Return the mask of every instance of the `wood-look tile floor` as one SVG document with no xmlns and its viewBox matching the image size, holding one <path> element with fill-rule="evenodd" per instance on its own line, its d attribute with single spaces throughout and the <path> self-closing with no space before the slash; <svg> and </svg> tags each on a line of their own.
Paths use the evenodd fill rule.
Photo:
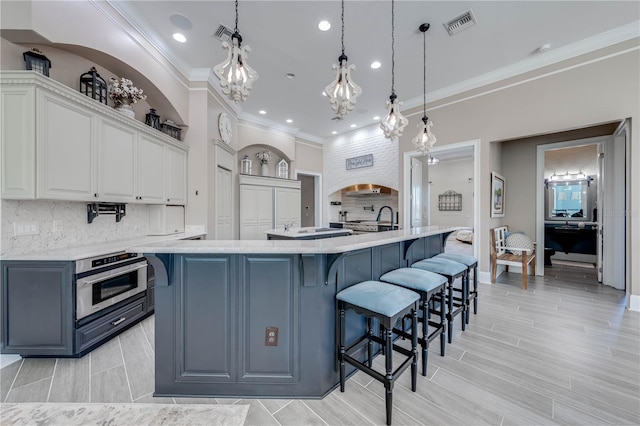
<svg viewBox="0 0 640 426">
<path fill-rule="evenodd" d="M 464 334 L 456 322 L 453 343 L 446 346 L 446 357 L 440 357 L 436 341 L 430 354 L 427 378 L 419 375 L 417 393 L 410 392 L 409 370 L 399 378 L 394 389 L 393 425 L 478 424 L 503 425 L 575 424 L 585 425 L 640 424 L 640 313 L 627 311 L 624 306 L 624 292 L 597 285 L 594 270 L 563 266 L 554 266 L 545 270 L 546 277 L 531 277 L 528 291 L 522 291 L 520 274 L 502 274 L 495 285 L 480 284 L 478 314 L 473 316 Z M 100 402 L 250 404 L 246 425 L 338 425 L 385 424 L 383 385 L 360 372 L 349 379 L 344 394 L 337 389 L 321 400 L 178 398 L 153 398 L 153 345 L 154 321 L 152 316 L 81 359 L 25 359 L 1 369 L 1 397 L 3 402 Z M 381 368 L 382 357 L 374 360 Z"/>
</svg>

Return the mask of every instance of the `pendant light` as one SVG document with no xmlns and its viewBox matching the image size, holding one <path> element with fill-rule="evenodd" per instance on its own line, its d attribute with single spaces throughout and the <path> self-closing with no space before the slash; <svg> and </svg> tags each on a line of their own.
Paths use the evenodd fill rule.
<svg viewBox="0 0 640 426">
<path fill-rule="evenodd" d="M 231 39 L 231 44 L 225 40 L 222 44 L 222 47 L 228 50 L 227 57 L 224 61 L 213 68 L 214 73 L 220 80 L 222 93 L 235 102 L 240 102 L 246 100 L 248 96 L 254 81 L 258 79 L 258 74 L 247 64 L 247 53 L 251 51 L 249 46 L 241 47 L 242 38 L 238 31 L 238 1 L 235 1 L 235 29 Z"/>
<path fill-rule="evenodd" d="M 325 88 L 325 92 L 330 102 L 332 108 L 337 117 L 342 118 L 348 114 L 354 107 L 356 103 L 356 99 L 362 92 L 361 88 L 353 82 L 350 74 L 352 70 L 355 70 L 355 65 L 347 65 L 348 58 L 345 54 L 344 39 L 344 0 L 342 0 L 342 10 L 341 14 L 342 26 L 341 40 L 342 48 L 342 52 L 338 59 L 338 64 L 333 64 L 332 68 L 336 73 L 335 79 Z"/>
<path fill-rule="evenodd" d="M 386 138 L 394 142 L 397 142 L 408 122 L 408 121 L 400 112 L 399 107 L 403 104 L 397 100 L 394 88 L 395 76 L 394 72 L 395 66 L 394 33 L 395 28 L 394 25 L 394 0 L 392 0 L 392 14 L 391 12 L 392 24 L 391 40 L 392 50 L 392 77 L 391 94 L 386 104 L 388 111 L 387 115 L 382 120 L 380 126 Z"/>
<path fill-rule="evenodd" d="M 424 23 L 420 25 L 419 29 L 423 34 L 423 104 L 423 113 L 422 124 L 418 124 L 418 128 L 421 129 L 415 138 L 413 138 L 412 142 L 420 152 L 424 155 L 428 154 L 436 141 L 436 136 L 430 131 L 433 124 L 426 115 L 426 31 L 430 28 L 430 24 Z M 429 164 L 436 164 L 438 163 L 433 163 L 429 162 Z M 434 157 L 429 157 L 430 160 Z"/>
</svg>

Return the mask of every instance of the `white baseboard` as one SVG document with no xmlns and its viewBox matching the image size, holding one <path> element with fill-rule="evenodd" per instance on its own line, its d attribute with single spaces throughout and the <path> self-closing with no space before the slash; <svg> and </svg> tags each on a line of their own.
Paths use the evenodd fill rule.
<svg viewBox="0 0 640 426">
<path fill-rule="evenodd" d="M 9 365 L 22 359 L 23 358 L 19 355 L 13 354 L 0 354 L 0 368 L 3 368 Z"/>
<path fill-rule="evenodd" d="M 483 271 L 479 271 L 478 275 L 479 283 L 486 284 L 491 284 L 491 276 L 490 272 Z"/>
<path fill-rule="evenodd" d="M 640 296 L 632 295 L 630 295 L 629 302 L 629 310 L 634 311 L 640 311 Z"/>
</svg>

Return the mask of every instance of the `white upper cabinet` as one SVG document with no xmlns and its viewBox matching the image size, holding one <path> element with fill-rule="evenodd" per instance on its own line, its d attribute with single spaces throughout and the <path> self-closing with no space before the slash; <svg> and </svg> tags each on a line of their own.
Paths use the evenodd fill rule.
<svg viewBox="0 0 640 426">
<path fill-rule="evenodd" d="M 165 184 L 164 167 L 164 163 L 165 151 L 170 150 L 162 142 L 144 135 L 140 135 L 137 146 L 137 190 L 136 192 L 139 202 L 150 204 L 165 204 L 164 193 Z M 186 152 L 183 153 L 186 158 Z"/>
<path fill-rule="evenodd" d="M 2 153 L 1 187 L 3 199 L 43 199 L 106 202 L 127 202 L 151 204 L 186 204 L 187 146 L 180 142 L 142 123 L 124 116 L 115 110 L 40 74 L 30 71 L 0 71 L 0 114 Z"/>
<path fill-rule="evenodd" d="M 103 119 L 98 140 L 98 171 L 99 175 L 98 198 L 105 201 L 131 202 L 137 199 L 136 188 L 136 155 L 137 133 L 132 129 L 122 124 L 107 119 Z"/>
<path fill-rule="evenodd" d="M 181 205 L 186 204 L 186 192 L 187 184 L 186 177 L 187 157 L 184 151 L 168 146 L 165 152 L 165 192 L 167 204 L 176 204 Z"/>
<path fill-rule="evenodd" d="M 38 88 L 37 93 L 37 123 L 36 127 L 38 183 L 37 194 L 38 198 L 77 200 L 83 200 L 93 198 L 95 189 L 94 156 L 94 132 L 96 119 L 95 115 L 81 106 L 56 95 Z"/>
<path fill-rule="evenodd" d="M 36 150 L 35 143 L 35 86 L 23 86 L 7 87 L 3 86 L 0 95 L 0 140 L 2 151 L 0 156 L 2 160 L 1 169 L 2 198 L 21 199 L 35 199 L 35 154 Z"/>
</svg>

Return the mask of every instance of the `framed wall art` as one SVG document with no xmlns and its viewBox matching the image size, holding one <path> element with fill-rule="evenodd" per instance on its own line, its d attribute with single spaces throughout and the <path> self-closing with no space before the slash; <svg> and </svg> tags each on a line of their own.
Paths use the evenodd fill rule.
<svg viewBox="0 0 640 426">
<path fill-rule="evenodd" d="M 495 172 L 491 172 L 491 217 L 503 217 L 505 213 L 505 178 L 501 175 Z"/>
</svg>

